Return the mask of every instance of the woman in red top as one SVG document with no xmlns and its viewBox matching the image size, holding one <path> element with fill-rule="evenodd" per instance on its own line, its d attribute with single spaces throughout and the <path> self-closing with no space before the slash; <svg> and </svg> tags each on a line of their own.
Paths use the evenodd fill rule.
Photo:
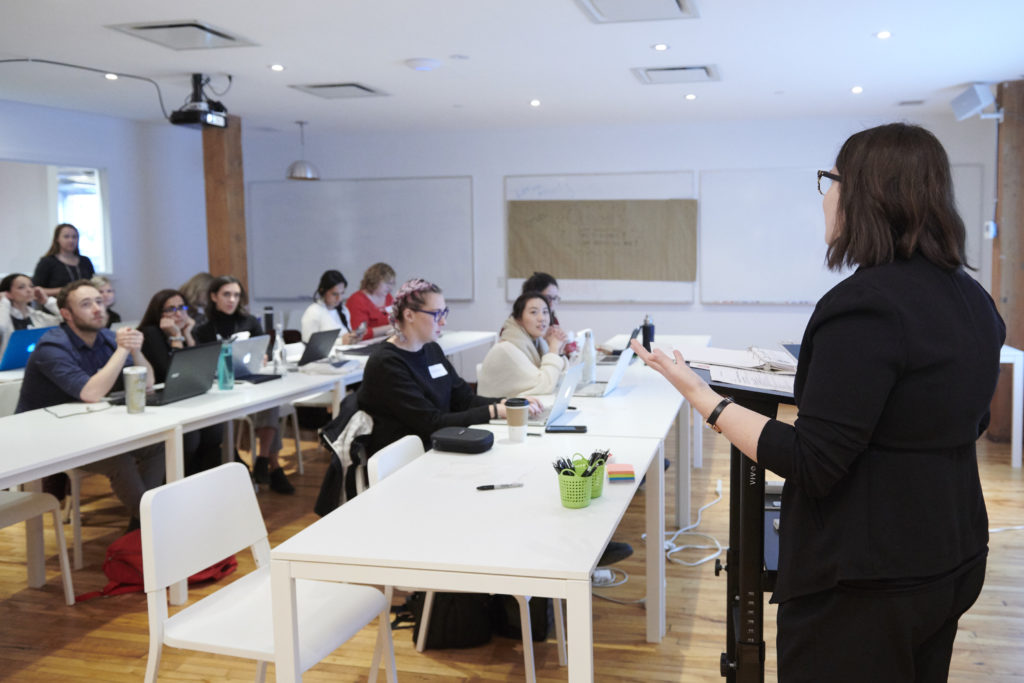
<svg viewBox="0 0 1024 683">
<path fill-rule="evenodd" d="M 367 339 L 388 334 L 392 330 L 388 315 L 393 302 L 392 291 L 394 287 L 396 274 L 392 267 L 385 263 L 380 262 L 372 265 L 365 271 L 358 291 L 348 298 L 346 305 L 349 312 L 351 329 L 355 329 L 365 321 L 367 329 L 363 339 Z"/>
</svg>

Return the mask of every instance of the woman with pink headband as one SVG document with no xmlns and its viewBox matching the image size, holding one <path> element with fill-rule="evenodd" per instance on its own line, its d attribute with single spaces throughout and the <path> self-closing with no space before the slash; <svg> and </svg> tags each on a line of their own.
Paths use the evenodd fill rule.
<svg viewBox="0 0 1024 683">
<path fill-rule="evenodd" d="M 457 373 L 436 341 L 444 328 L 449 311 L 439 286 L 422 279 L 412 279 L 403 284 L 395 297 L 390 316 L 393 332 L 368 359 L 358 397 L 359 408 L 373 417 L 374 425 L 367 447 L 370 454 L 406 435 L 415 434 L 429 447 L 429 437 L 434 431 L 447 426 L 468 426 L 506 417 L 504 399 L 478 396 Z M 530 412 L 535 415 L 542 409 L 538 401 L 530 398 Z"/>
</svg>

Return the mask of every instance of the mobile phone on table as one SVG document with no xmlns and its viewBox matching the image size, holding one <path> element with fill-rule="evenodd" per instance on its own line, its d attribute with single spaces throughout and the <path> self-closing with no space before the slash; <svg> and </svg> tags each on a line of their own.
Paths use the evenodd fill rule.
<svg viewBox="0 0 1024 683">
<path fill-rule="evenodd" d="M 551 433 L 586 433 L 587 429 L 586 425 L 548 425 L 545 429 L 546 432 Z"/>
</svg>

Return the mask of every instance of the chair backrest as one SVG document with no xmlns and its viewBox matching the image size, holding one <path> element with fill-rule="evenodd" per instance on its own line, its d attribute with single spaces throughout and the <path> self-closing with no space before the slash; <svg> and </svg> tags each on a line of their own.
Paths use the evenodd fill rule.
<svg viewBox="0 0 1024 683">
<path fill-rule="evenodd" d="M 388 476 L 418 457 L 424 454 L 422 441 L 417 435 L 408 435 L 379 450 L 370 458 L 367 465 L 369 483 L 371 487 L 384 478 Z"/>
<path fill-rule="evenodd" d="M 164 588 L 248 547 L 255 546 L 257 565 L 265 564 L 269 557 L 267 532 L 247 469 L 235 461 L 147 491 L 140 500 L 144 585 L 147 593 Z"/>
</svg>

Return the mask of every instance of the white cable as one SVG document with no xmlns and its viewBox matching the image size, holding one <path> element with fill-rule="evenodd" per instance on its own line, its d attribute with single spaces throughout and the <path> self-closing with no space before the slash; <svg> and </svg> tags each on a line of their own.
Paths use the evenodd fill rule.
<svg viewBox="0 0 1024 683">
<path fill-rule="evenodd" d="M 989 528 L 989 533 L 997 533 L 1005 531 L 1024 530 L 1024 525 L 1019 525 L 1017 526 L 1012 526 L 990 529 Z"/>
</svg>

